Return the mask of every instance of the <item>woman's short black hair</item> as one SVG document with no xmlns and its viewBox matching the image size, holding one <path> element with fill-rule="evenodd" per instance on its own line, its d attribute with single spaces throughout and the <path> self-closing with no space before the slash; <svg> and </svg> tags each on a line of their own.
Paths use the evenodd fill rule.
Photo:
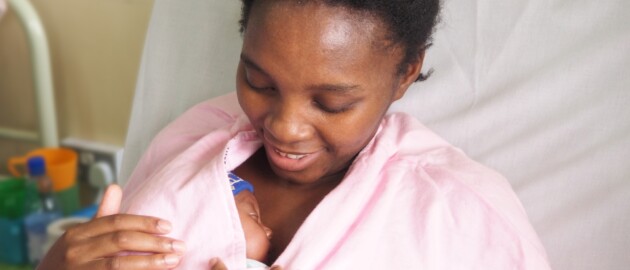
<svg viewBox="0 0 630 270">
<path fill-rule="evenodd" d="M 440 8 L 440 0 L 310 0 L 326 4 L 330 6 L 339 6 L 362 12 L 366 12 L 380 18 L 390 32 L 388 37 L 392 43 L 402 45 L 405 51 L 404 56 L 398 68 L 399 73 L 404 73 L 409 65 L 419 57 L 431 43 L 431 35 L 438 20 L 438 16 Z M 240 31 L 243 32 L 246 28 L 250 11 L 253 4 L 254 0 L 242 0 L 242 13 L 240 23 Z M 417 80 L 419 81 L 427 78 L 427 75 L 421 74 Z M 300 0 L 301 3 L 309 2 L 309 0 Z"/>
</svg>

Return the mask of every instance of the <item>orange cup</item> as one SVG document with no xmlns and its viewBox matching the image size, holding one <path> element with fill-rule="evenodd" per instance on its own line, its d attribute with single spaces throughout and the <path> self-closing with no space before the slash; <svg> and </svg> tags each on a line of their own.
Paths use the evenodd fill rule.
<svg viewBox="0 0 630 270">
<path fill-rule="evenodd" d="M 8 160 L 8 170 L 16 177 L 21 177 L 26 172 L 26 163 L 29 158 L 36 156 L 41 156 L 44 158 L 46 167 L 46 173 L 53 183 L 53 190 L 56 192 L 62 191 L 74 186 L 76 184 L 77 168 L 77 163 L 78 157 L 76 152 L 70 149 L 64 148 L 41 148 L 30 152 L 21 157 L 13 157 Z M 23 172 L 17 169 L 21 167 Z"/>
</svg>

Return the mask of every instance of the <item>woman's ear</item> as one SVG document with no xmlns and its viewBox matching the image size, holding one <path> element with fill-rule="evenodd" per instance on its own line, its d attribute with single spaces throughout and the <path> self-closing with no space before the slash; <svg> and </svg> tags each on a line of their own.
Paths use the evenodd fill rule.
<svg viewBox="0 0 630 270">
<path fill-rule="evenodd" d="M 403 97 L 410 85 L 416 81 L 421 76 L 421 72 L 425 54 L 425 50 L 422 50 L 416 59 L 407 65 L 406 69 L 404 73 L 399 75 L 397 88 L 395 93 L 394 100 L 397 100 Z"/>
</svg>

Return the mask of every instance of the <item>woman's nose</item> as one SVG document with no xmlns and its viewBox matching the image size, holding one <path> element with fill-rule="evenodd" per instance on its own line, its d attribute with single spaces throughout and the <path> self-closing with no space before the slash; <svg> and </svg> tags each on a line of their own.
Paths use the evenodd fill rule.
<svg viewBox="0 0 630 270">
<path fill-rule="evenodd" d="M 308 114 L 303 107 L 295 102 L 279 102 L 269 114 L 266 118 L 264 126 L 267 132 L 279 143 L 285 144 L 301 142 L 308 139 L 313 133 L 313 129 L 307 116 Z"/>
</svg>

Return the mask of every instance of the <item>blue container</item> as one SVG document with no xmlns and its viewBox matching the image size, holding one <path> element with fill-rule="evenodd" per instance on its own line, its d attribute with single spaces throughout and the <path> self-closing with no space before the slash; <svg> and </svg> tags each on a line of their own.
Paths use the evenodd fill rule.
<svg viewBox="0 0 630 270">
<path fill-rule="evenodd" d="M 11 264 L 23 264 L 28 263 L 28 256 L 26 244 L 26 236 L 23 225 L 23 219 L 9 219 L 0 217 L 0 238 L 3 241 L 0 241 L 0 262 Z"/>
<path fill-rule="evenodd" d="M 26 242 L 26 234 L 23 225 L 23 216 L 28 207 L 26 207 L 25 202 L 27 196 L 32 193 L 36 193 L 35 190 L 28 189 L 26 182 L 23 178 L 10 178 L 8 179 L 0 179 L 0 263 L 12 264 L 24 264 L 28 262 L 28 256 Z"/>
<path fill-rule="evenodd" d="M 47 238 L 47 226 L 55 220 L 62 217 L 61 212 L 37 212 L 27 215 L 24 219 L 24 226 L 26 234 L 28 254 L 29 262 L 33 265 L 37 265 L 42 258 L 43 260 L 44 252 L 43 248 Z"/>
</svg>

